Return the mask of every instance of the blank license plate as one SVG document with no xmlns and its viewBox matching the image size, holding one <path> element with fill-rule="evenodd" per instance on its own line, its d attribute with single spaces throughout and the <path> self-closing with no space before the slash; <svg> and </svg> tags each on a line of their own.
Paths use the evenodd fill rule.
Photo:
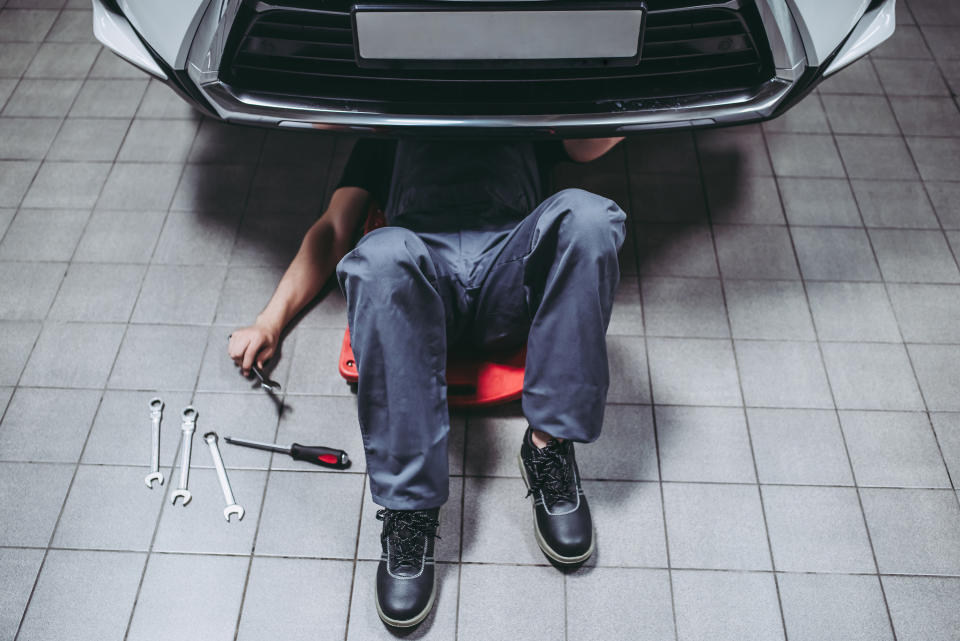
<svg viewBox="0 0 960 641">
<path fill-rule="evenodd" d="M 466 61 L 504 62 L 509 61 L 606 61 L 637 62 L 645 12 L 641 4 L 630 8 L 605 9 L 583 8 L 560 10 L 395 10 L 358 6 L 353 13 L 358 62 L 389 65 L 391 61 L 423 62 Z"/>
</svg>

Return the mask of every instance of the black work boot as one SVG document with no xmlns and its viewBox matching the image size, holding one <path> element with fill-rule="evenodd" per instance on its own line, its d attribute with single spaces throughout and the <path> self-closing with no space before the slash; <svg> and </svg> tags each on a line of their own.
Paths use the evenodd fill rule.
<svg viewBox="0 0 960 641">
<path fill-rule="evenodd" d="M 546 555 L 560 564 L 571 565 L 581 563 L 591 556 L 594 549 L 594 532 L 588 503 L 581 487 L 579 471 L 575 459 L 573 443 L 567 440 L 559 441 L 552 439 L 541 450 L 531 440 L 532 428 L 528 427 L 523 439 L 519 456 L 521 472 L 528 489 L 527 497 L 532 495 L 536 541 Z"/>
<path fill-rule="evenodd" d="M 377 512 L 376 518 L 384 522 L 381 536 L 382 554 L 377 573 L 376 586 L 377 610 L 380 617 L 386 624 L 396 627 L 412 627 L 423 621 L 429 613 L 435 598 L 435 576 L 434 543 L 439 525 L 439 508 L 424 510 L 405 511 L 382 509 Z"/>
</svg>

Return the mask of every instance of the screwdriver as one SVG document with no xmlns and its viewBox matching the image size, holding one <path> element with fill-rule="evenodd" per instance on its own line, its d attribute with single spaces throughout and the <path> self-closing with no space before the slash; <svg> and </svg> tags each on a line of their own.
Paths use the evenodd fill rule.
<svg viewBox="0 0 960 641">
<path fill-rule="evenodd" d="M 272 444 L 233 438 L 228 436 L 224 440 L 230 444 L 262 450 L 287 454 L 294 459 L 321 466 L 337 469 L 346 469 L 351 463 L 346 451 L 320 446 L 306 446 L 295 443 L 288 447 Z"/>
</svg>

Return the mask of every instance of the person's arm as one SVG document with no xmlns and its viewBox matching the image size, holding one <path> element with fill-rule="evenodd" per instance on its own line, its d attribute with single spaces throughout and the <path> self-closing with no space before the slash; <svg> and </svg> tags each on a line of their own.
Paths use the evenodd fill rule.
<svg viewBox="0 0 960 641">
<path fill-rule="evenodd" d="M 574 161 L 583 163 L 592 161 L 605 154 L 624 138 L 622 137 L 615 137 L 613 138 L 575 139 L 563 140 L 564 147 L 569 157 Z"/>
<path fill-rule="evenodd" d="M 334 191 L 327 210 L 307 232 L 295 257 L 286 271 L 269 302 L 252 325 L 232 332 L 228 346 L 228 354 L 242 370 L 243 375 L 248 376 L 254 362 L 260 368 L 276 351 L 282 331 L 294 316 L 319 293 L 341 258 L 350 250 L 355 231 L 370 203 L 370 192 L 358 187 L 342 187 Z"/>
</svg>

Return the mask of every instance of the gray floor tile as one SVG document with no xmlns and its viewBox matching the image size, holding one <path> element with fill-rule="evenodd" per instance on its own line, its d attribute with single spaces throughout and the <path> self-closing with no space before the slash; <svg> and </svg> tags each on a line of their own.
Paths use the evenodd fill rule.
<svg viewBox="0 0 960 641">
<path fill-rule="evenodd" d="M 5 9 L 0 16 L 0 41 L 42 41 L 57 17 L 57 11 L 37 10 L 19 10 Z"/>
<path fill-rule="evenodd" d="M 748 176 L 770 176 L 773 172 L 766 151 L 761 127 L 757 125 L 743 125 L 729 128 L 702 130 L 695 133 L 701 164 L 705 174 L 721 173 Z"/>
<path fill-rule="evenodd" d="M 357 537 L 357 525 L 363 490 L 363 477 L 357 474 L 278 472 L 271 472 L 257 540 L 257 554 L 286 556 L 290 555 L 332 558 L 353 558 Z"/>
<path fill-rule="evenodd" d="M 839 134 L 899 134 L 897 122 L 885 97 L 881 96 L 846 95 L 823 95 L 822 100 L 833 131 Z"/>
<path fill-rule="evenodd" d="M 882 283 L 851 283 L 809 282 L 806 288 L 819 339 L 829 341 L 877 341 L 900 342 L 900 335 L 896 319 Z"/>
<path fill-rule="evenodd" d="M 836 140 L 849 178 L 894 179 L 911 179 L 917 176 L 912 159 L 902 139 L 898 136 L 837 135 Z"/>
<path fill-rule="evenodd" d="M 778 571 L 831 572 L 871 572 L 876 570 L 856 491 L 852 488 L 828 488 L 763 486 L 762 494 L 775 565 Z"/>
<path fill-rule="evenodd" d="M 287 446 L 294 442 L 307 445 L 322 444 L 346 451 L 352 462 L 350 471 L 362 472 L 366 469 L 362 436 L 358 418 L 356 399 L 351 397 L 317 397 L 297 396 L 286 398 L 276 438 L 277 442 Z M 451 431 L 449 439 L 450 463 L 450 473 L 462 473 L 464 420 L 451 415 Z M 277 454 L 272 457 L 271 470 L 319 471 L 325 469 L 305 462 L 294 460 L 288 456 Z M 241 437 L 247 436 L 256 439 L 259 426 L 240 429 L 226 426 L 222 428 L 227 435 L 232 428 L 234 436 Z M 268 399 L 260 399 L 259 404 L 263 404 Z M 253 401 L 244 396 L 248 403 Z"/>
<path fill-rule="evenodd" d="M 131 320 L 138 323 L 168 323 L 205 324 L 213 321 L 221 288 L 226 272 L 226 267 L 201 265 L 193 266 L 151 265 L 147 271 L 138 301 Z"/>
<path fill-rule="evenodd" d="M 920 135 L 925 136 L 933 135 L 946 136 L 953 136 L 960 127 L 960 114 L 954 101 L 948 98 L 920 97 L 892 97 L 891 103 L 904 134 L 908 136 Z"/>
<path fill-rule="evenodd" d="M 206 119 L 201 124 L 190 152 L 189 161 L 197 163 L 233 163 L 254 164 L 258 161 L 267 130 L 240 126 L 229 123 Z"/>
<path fill-rule="evenodd" d="M 0 208 L 0 239 L 7 230 L 16 212 L 16 210 L 12 208 Z"/>
<path fill-rule="evenodd" d="M 152 490 L 145 486 L 143 480 L 147 471 L 141 467 L 109 467 L 81 465 L 78 469 L 53 539 L 53 545 L 61 547 L 148 551 L 153 532 L 167 490 L 174 482 L 168 482 L 162 487 L 155 485 Z M 170 468 L 161 468 L 165 478 L 170 481 L 172 476 Z"/>
<path fill-rule="evenodd" d="M 0 259 L 30 261 L 70 261 L 90 214 L 89 210 L 67 210 L 21 209 L 12 221 L 0 247 Z"/>
<path fill-rule="evenodd" d="M 149 401 L 156 395 L 152 392 L 125 391 L 109 390 L 104 393 L 81 459 L 81 463 L 98 464 L 131 465 L 140 466 L 143 477 L 148 473 L 151 460 L 151 423 L 149 411 Z M 166 470 L 174 464 L 174 458 L 180 439 L 180 411 L 190 403 L 190 392 L 175 393 L 165 392 L 159 397 L 165 402 L 161 426 L 161 466 Z M 198 417 L 202 424 L 204 416 Z"/>
<path fill-rule="evenodd" d="M 792 228 L 793 241 L 804 279 L 851 281 L 867 281 L 880 279 L 880 273 L 868 238 L 863 229 L 850 229 L 818 227 Z"/>
<path fill-rule="evenodd" d="M 808 134 L 774 134 L 767 135 L 767 141 L 775 173 L 779 176 L 824 177 L 843 177 L 844 169 L 832 138 L 828 135 Z"/>
<path fill-rule="evenodd" d="M 151 257 L 166 216 L 166 212 L 98 210 L 91 215 L 74 255 L 74 261 L 99 262 L 148 263 Z"/>
<path fill-rule="evenodd" d="M 917 23 L 923 25 L 951 25 L 955 26 L 960 25 L 960 12 L 958 8 L 949 3 L 945 3 L 937 0 L 912 0 L 909 4 L 911 11 L 916 18 Z"/>
<path fill-rule="evenodd" d="M 261 212 L 277 210 L 287 212 L 292 215 L 308 215 L 316 218 L 323 212 L 325 191 L 316 178 L 325 174 L 326 165 L 307 164 L 294 166 L 286 164 L 260 164 L 257 169 L 251 187 L 248 205 L 249 210 Z"/>
<path fill-rule="evenodd" d="M 37 161 L 0 161 L 0 207 L 15 207 L 19 206 L 24 195 L 30 186 L 39 166 Z"/>
<path fill-rule="evenodd" d="M 4 107 L 19 81 L 14 78 L 0 78 L 0 108 Z"/>
<path fill-rule="evenodd" d="M 654 398 L 658 404 L 720 405 L 738 405 L 742 403 L 732 348 L 729 340 L 693 339 L 657 339 L 648 339 L 648 345 Z"/>
<path fill-rule="evenodd" d="M 761 483 L 852 485 L 853 481 L 844 446 L 843 438 L 835 413 L 831 410 L 802 410 L 749 408 L 747 412 L 759 479 Z"/>
<path fill-rule="evenodd" d="M 931 419 L 942 454 L 954 483 L 960 478 L 960 414 L 954 413 L 932 413 Z"/>
<path fill-rule="evenodd" d="M 122 638 L 134 603 L 145 558 L 143 554 L 107 552 L 53 550 L 47 556 L 18 638 L 36 640 L 62 638 L 81 640 L 96 640 L 112 638 Z"/>
<path fill-rule="evenodd" d="M 579 569 L 566 577 L 567 611 L 567 638 L 571 641 L 584 641 L 596 639 L 633 639 L 637 641 L 661 641 L 674 638 L 674 629 L 669 577 L 666 571 L 656 570 L 612 568 Z"/>
<path fill-rule="evenodd" d="M 717 338 L 730 336 L 721 289 L 720 280 L 713 279 L 670 278 L 649 277 L 642 280 L 642 292 L 647 335 L 659 336 Z"/>
<path fill-rule="evenodd" d="M 625 275 L 621 278 L 615 293 L 614 304 L 607 334 L 632 335 L 640 335 L 644 334 L 643 313 L 638 277 L 631 275 Z"/>
<path fill-rule="evenodd" d="M 659 276 L 718 277 L 717 264 L 710 229 L 704 225 L 664 225 L 642 224 L 637 227 L 636 236 L 638 251 L 638 266 L 641 274 Z"/>
<path fill-rule="evenodd" d="M 303 403 L 298 403 L 298 407 L 278 407 L 275 400 L 267 394 L 221 394 L 200 392 L 195 395 L 193 404 L 200 413 L 197 422 L 199 435 L 209 431 L 216 431 L 221 439 L 220 448 L 224 462 L 228 469 L 248 468 L 266 470 L 270 465 L 270 453 L 231 445 L 222 441 L 223 437 L 232 436 L 263 442 L 274 442 L 280 412 L 298 414 Z M 207 444 L 197 440 L 203 452 L 200 457 L 194 459 L 193 467 L 211 468 L 213 464 L 207 452 Z M 318 440 L 314 437 L 302 442 L 311 443 Z M 310 469 L 321 469 L 311 465 Z M 179 419 L 179 413 L 172 416 Z M 311 418 L 305 415 L 304 420 Z"/>
<path fill-rule="evenodd" d="M 42 160 L 59 128 L 62 121 L 58 118 L 27 118 L 5 117 L 0 119 L 0 138 L 5 142 L 0 151 L 0 157 L 6 160 Z"/>
<path fill-rule="evenodd" d="M 792 225 L 821 225 L 860 226 L 862 222 L 848 180 L 840 178 L 779 178 L 778 182 L 787 218 Z"/>
<path fill-rule="evenodd" d="M 253 323 L 272 295 L 285 271 L 279 267 L 239 267 L 232 267 L 227 271 L 219 306 L 216 315 L 216 324 L 234 324 L 245 326 Z M 344 308 L 343 322 L 346 317 Z"/>
<path fill-rule="evenodd" d="M 170 203 L 181 173 L 181 166 L 174 164 L 146 163 L 119 163 L 114 165 L 104 187 L 97 208 L 108 209 L 135 210 L 166 210 Z"/>
<path fill-rule="evenodd" d="M 132 118 L 134 115 L 147 87 L 147 81 L 143 79 L 90 79 L 85 81 L 74 104 L 70 110 L 71 117 L 115 118 Z M 114 55 L 108 51 L 104 50 L 105 55 Z M 132 67 L 129 63 L 124 62 L 125 66 Z"/>
<path fill-rule="evenodd" d="M 376 575 L 378 563 L 369 561 L 359 561 L 356 566 L 350 610 L 348 640 L 367 641 L 379 640 L 390 641 L 396 638 L 397 634 L 384 625 L 377 613 L 376 607 L 375 588 Z M 440 564 L 436 566 L 437 580 L 437 590 L 434 606 L 427 618 L 413 630 L 405 634 L 405 638 L 445 641 L 456 637 L 459 576 L 459 566 L 452 564 Z"/>
<path fill-rule="evenodd" d="M 0 416 L 6 409 L 9 401 L 13 393 L 14 389 L 11 387 L 2 387 L 0 390 Z"/>
<path fill-rule="evenodd" d="M 776 182 L 772 177 L 752 177 L 740 180 L 725 174 L 709 174 L 705 178 L 711 218 L 714 222 L 731 223 L 783 224 L 784 217 Z"/>
<path fill-rule="evenodd" d="M 351 395 L 351 390 L 339 373 L 338 362 L 343 332 L 335 329 L 322 329 L 304 328 L 296 331 L 296 346 L 295 353 L 289 355 L 288 359 L 292 360 L 289 372 L 288 392 L 346 396 Z"/>
<path fill-rule="evenodd" d="M 870 54 L 873 59 L 885 58 L 904 59 L 928 59 L 932 56 L 925 43 L 919 28 L 912 25 L 898 24 L 893 35 Z"/>
<path fill-rule="evenodd" d="M 927 24 L 922 27 L 922 32 L 934 57 L 940 60 L 952 59 L 956 59 L 960 58 L 960 49 L 957 44 L 958 35 L 960 31 L 957 26 L 945 26 L 941 24 Z"/>
<path fill-rule="evenodd" d="M 739 338 L 813 340 L 814 334 L 803 286 L 799 281 L 726 281 L 725 290 L 733 336 Z"/>
<path fill-rule="evenodd" d="M 0 42 L 0 77 L 19 79 L 30 63 L 35 53 L 39 47 L 39 44 L 34 42 Z"/>
<path fill-rule="evenodd" d="M 663 486 L 668 542 L 672 568 L 726 569 L 743 570 L 767 570 L 771 568 L 759 492 L 757 486 L 735 485 L 667 483 Z"/>
<path fill-rule="evenodd" d="M 631 176 L 631 184 L 633 208 L 632 214 L 638 220 L 654 222 L 703 222 L 707 217 L 702 188 L 699 176 L 687 174 L 639 174 Z"/>
<path fill-rule="evenodd" d="M 900 324 L 904 340 L 910 342 L 935 342 L 956 343 L 960 342 L 960 329 L 954 322 L 960 312 L 960 287 L 948 285 L 891 284 L 888 288 L 893 306 Z"/>
<path fill-rule="evenodd" d="M 451 477 L 449 485 L 449 498 L 443 505 L 440 512 L 439 538 L 435 542 L 435 558 L 442 562 L 459 562 L 461 547 L 460 543 L 463 488 L 464 481 L 463 477 Z M 380 535 L 382 531 L 382 522 L 376 519 L 377 512 L 381 507 L 373 502 L 369 487 L 365 486 L 362 511 L 360 517 L 360 527 L 356 558 L 370 560 L 379 560 L 382 553 Z"/>
<path fill-rule="evenodd" d="M 716 238 L 717 252 L 721 271 L 724 278 L 798 278 L 796 263 L 790 245 L 790 236 L 786 227 L 780 226 L 735 226 L 717 225 L 714 229 Z"/>
<path fill-rule="evenodd" d="M 247 200 L 253 169 L 251 165 L 196 163 L 190 163 L 186 166 L 171 207 L 175 211 L 186 211 L 203 212 L 209 215 L 216 211 L 222 214 L 218 217 L 233 221 L 231 214 L 242 211 Z M 277 220 L 271 215 L 268 220 L 272 222 Z"/>
<path fill-rule="evenodd" d="M 97 42 L 90 27 L 92 20 L 92 11 L 67 10 L 61 12 L 46 37 L 46 41 L 65 42 Z"/>
<path fill-rule="evenodd" d="M 883 87 L 890 96 L 945 96 L 950 94 L 934 61 L 930 60 L 906 60 L 878 59 L 873 62 L 878 76 Z"/>
<path fill-rule="evenodd" d="M 956 633 L 960 626 L 960 610 L 956 606 L 960 596 L 960 579 L 952 578 L 912 577 L 899 577 L 889 576 L 882 579 L 891 616 L 899 641 L 948 641 L 956 638 Z"/>
<path fill-rule="evenodd" d="M 47 42 L 40 46 L 24 76 L 26 78 L 84 79 L 92 66 L 101 48 L 98 44 L 84 43 L 69 43 Z"/>
<path fill-rule="evenodd" d="M 749 439 L 743 413 L 740 408 L 667 407 L 659 406 L 655 409 L 656 415 L 662 478 L 669 481 L 714 482 L 756 482 Z"/>
<path fill-rule="evenodd" d="M 883 94 L 883 89 L 871 62 L 868 58 L 863 58 L 842 70 L 822 83 L 819 89 L 821 94 Z"/>
<path fill-rule="evenodd" d="M 57 208 L 92 208 L 96 202 L 111 166 L 107 163 L 45 162 L 41 167 L 23 202 L 24 207 Z"/>
<path fill-rule="evenodd" d="M 749 406 L 809 408 L 832 408 L 833 404 L 820 356 L 815 343 L 806 342 L 759 341 L 737 340 L 735 344 L 745 402 Z"/>
<path fill-rule="evenodd" d="M 228 262 L 239 218 L 237 213 L 216 214 L 204 212 L 192 212 L 188 213 L 174 212 L 169 214 L 155 252 L 154 262 L 165 264 L 224 264 Z"/>
<path fill-rule="evenodd" d="M 773 576 L 769 573 L 737 573 L 694 571 L 674 571 L 672 575 L 678 637 L 679 641 L 688 641 L 696 639 L 735 639 L 739 641 L 772 641 L 784 638 L 782 623 L 777 600 L 777 592 Z"/>
<path fill-rule="evenodd" d="M 48 317 L 55 320 L 116 322 L 125 322 L 129 319 L 135 303 L 145 270 L 141 265 L 117 265 L 93 263 L 85 264 L 79 263 L 70 266 Z"/>
<path fill-rule="evenodd" d="M 498 621 L 512 621 L 510 637 L 518 641 L 526 641 L 556 639 L 564 636 L 563 576 L 550 567 L 524 567 L 469 565 L 461 568 L 460 602 L 457 638 L 466 641 L 477 639 L 488 639 L 500 629 Z M 537 617 L 528 616 L 531 611 L 540 613 Z M 498 612 L 497 618 L 490 618 L 490 612 Z"/>
<path fill-rule="evenodd" d="M 923 180 L 956 180 L 957 174 L 952 168 L 957 166 L 960 161 L 960 138 L 908 137 L 907 141 Z"/>
<path fill-rule="evenodd" d="M 955 229 L 960 228 L 960 183 L 948 182 L 925 181 L 925 187 L 938 217 L 944 229 Z"/>
<path fill-rule="evenodd" d="M 858 485 L 939 487 L 950 488 L 950 482 L 930 422 L 925 413 L 877 412 L 840 412 L 840 418 Z"/>
<path fill-rule="evenodd" d="M 657 480 L 658 474 L 651 407 L 638 405 L 611 405 L 606 406 L 601 436 L 595 443 L 581 445 L 577 447 L 578 466 L 584 478 L 593 478 L 627 480 Z M 513 464 L 517 467 L 514 450 Z"/>
<path fill-rule="evenodd" d="M 829 127 L 824 110 L 820 101 L 814 93 L 801 100 L 788 111 L 773 120 L 763 123 L 763 130 L 768 133 L 829 133 Z"/>
<path fill-rule="evenodd" d="M 943 410 L 947 411 L 960 410 L 960 400 L 956 392 L 956 381 L 960 380 L 960 347 L 937 345 L 908 345 L 909 353 L 928 408 L 932 410 Z"/>
<path fill-rule="evenodd" d="M 325 163 L 334 151 L 334 137 L 327 132 L 319 131 L 289 130 L 275 129 L 267 132 L 262 155 L 262 161 L 269 164 L 290 164 Z"/>
<path fill-rule="evenodd" d="M 830 638 L 843 639 L 847 641 L 893 641 L 882 592 L 877 577 L 865 576 L 810 574 L 779 574 L 778 578 L 780 594 L 787 634 L 793 641 L 819 641 Z"/>
<path fill-rule="evenodd" d="M 877 181 L 855 180 L 852 184 L 866 225 L 880 227 L 921 228 L 938 229 L 939 223 L 927 197 L 923 184 L 918 181 Z"/>
<path fill-rule="evenodd" d="M 533 518 L 530 498 L 525 498 L 526 486 L 521 479 L 465 477 L 463 519 L 462 559 L 466 562 L 499 563 L 523 563 L 527 564 L 544 563 L 547 559 L 538 546 L 534 536 Z"/>
<path fill-rule="evenodd" d="M 170 390 L 192 390 L 195 384 L 207 335 L 207 327 L 144 325 L 131 325 L 128 329 L 107 386 L 113 389 Z"/>
<path fill-rule="evenodd" d="M 131 640 L 155 639 L 157 629 L 175 637 L 203 639 L 207 641 L 230 640 L 234 637 L 249 560 L 239 557 L 157 554 L 150 557 L 127 637 Z"/>
<path fill-rule="evenodd" d="M 628 138 L 620 144 L 628 158 L 630 172 L 647 172 L 652 173 L 661 172 L 684 173 L 697 163 L 693 134 L 688 131 L 653 133 L 642 137 Z"/>
<path fill-rule="evenodd" d="M 74 471 L 74 465 L 25 463 L 0 463 L 0 498 L 5 506 L 5 516 L 0 526 L 0 545 L 46 547 L 53 531 Z"/>
<path fill-rule="evenodd" d="M 468 416 L 469 426 L 465 434 L 465 474 L 477 476 L 509 476 L 518 477 L 520 473 L 517 461 L 517 456 L 528 422 L 515 402 L 514 404 L 479 411 Z M 618 414 L 614 409 L 614 416 L 605 418 L 604 428 L 617 422 Z M 600 470 L 593 470 L 593 476 L 597 476 Z M 585 470 L 581 470 L 581 474 L 590 474 Z"/>
<path fill-rule="evenodd" d="M 585 562 L 585 566 L 623 567 L 642 566 L 665 567 L 667 563 L 662 506 L 658 485 L 654 483 L 599 482 L 586 480 L 583 485 L 589 504 L 595 528 L 596 548 L 592 556 Z M 523 516 L 527 526 L 526 537 L 532 538 L 532 513 Z"/>
<path fill-rule="evenodd" d="M 115 54 L 109 49 L 104 47 L 98 56 L 89 74 L 89 78 L 126 79 L 138 79 L 147 80 L 147 73 Z M 147 83 L 144 82 L 144 89 Z"/>
<path fill-rule="evenodd" d="M 942 233 L 934 231 L 875 229 L 870 231 L 870 235 L 884 279 L 890 281 L 933 282 L 960 283 L 960 272 Z"/>
<path fill-rule="evenodd" d="M 264 639 L 284 639 L 288 641 L 323 641 L 342 640 L 346 632 L 351 582 L 353 578 L 353 565 L 345 561 L 334 561 L 270 558 L 255 558 L 252 563 L 237 638 L 244 641 L 260 641 Z M 323 581 L 316 581 L 322 575 Z"/>
<path fill-rule="evenodd" d="M 252 374 L 247 378 L 243 377 L 239 368 L 227 353 L 228 338 L 234 326 L 216 326 L 211 329 L 200 370 L 197 389 L 206 392 L 244 392 L 259 395 L 265 394 L 258 381 Z M 288 391 L 297 391 L 290 387 L 291 379 L 290 369 L 292 361 L 301 348 L 293 349 L 294 341 L 288 336 L 285 343 L 281 345 L 279 354 L 275 354 L 265 365 L 265 372 Z M 342 381 L 337 370 L 337 361 L 333 360 L 331 370 L 338 379 Z M 313 373 L 326 369 L 315 365 L 312 369 Z M 344 395 L 349 394 L 349 389 L 344 382 Z"/>
<path fill-rule="evenodd" d="M 923 408 L 923 401 L 918 390 L 905 349 L 900 345 L 884 344 L 829 343 L 822 346 L 824 358 L 838 407 L 844 409 L 914 410 Z"/>
<path fill-rule="evenodd" d="M 49 79 L 22 79 L 7 102 L 3 112 L 6 116 L 32 116 L 61 117 L 66 116 L 81 86 L 81 80 Z"/>
<path fill-rule="evenodd" d="M 238 521 L 233 515 L 229 524 L 223 515 L 225 503 L 215 471 L 211 469 L 193 469 L 189 477 L 189 488 L 193 496 L 189 506 L 171 505 L 168 498 L 164 505 L 153 547 L 153 551 L 248 555 L 252 551 L 267 472 L 236 469 L 225 450 L 225 444 L 221 443 L 227 473 L 236 502 L 245 509 L 244 519 Z M 209 464 L 211 457 L 201 435 L 194 437 L 192 461 Z M 171 481 L 166 487 L 176 487 L 175 476 L 179 471 L 171 471 Z"/>
<path fill-rule="evenodd" d="M 78 460 L 100 399 L 100 393 L 92 390 L 77 390 L 18 388 L 7 409 L 0 432 L 0 459 L 11 461 L 73 462 Z"/>
<path fill-rule="evenodd" d="M 42 325 L 38 322 L 10 321 L 1 321 L 0 326 L 0 360 L 5 364 L 0 371 L 0 385 L 15 385 L 30 354 Z"/>
<path fill-rule="evenodd" d="M 955 494 L 948 490 L 865 489 L 861 489 L 861 497 L 879 568 L 881 573 L 946 574 L 955 575 L 960 573 L 960 511 Z"/>
<path fill-rule="evenodd" d="M 198 128 L 198 123 L 193 120 L 162 120 L 136 119 L 131 126 L 118 155 L 118 160 L 126 162 L 186 162 Z"/>
<path fill-rule="evenodd" d="M 43 559 L 44 551 L 39 549 L 0 549 L 0 578 L 3 586 L 0 590 L 0 635 L 6 639 L 14 639 Z"/>
<path fill-rule="evenodd" d="M 239 228 L 231 256 L 231 264 L 247 266 L 274 266 L 286 268 L 295 255 L 306 232 L 316 219 L 313 214 L 301 215 L 278 212 L 269 216 L 249 207 Z"/>
<path fill-rule="evenodd" d="M 56 294 L 64 275 L 65 263 L 0 263 L 0 299 L 3 303 L 0 307 L 0 318 L 7 320 L 42 319 L 46 314 Z"/>
<path fill-rule="evenodd" d="M 106 381 L 123 335 L 124 326 L 115 324 L 65 323 L 47 323 L 42 331 L 21 378 L 21 385 L 91 388 L 101 388 Z M 64 358 L 64 352 L 70 353 L 70 358 Z"/>
<path fill-rule="evenodd" d="M 201 114 L 195 110 L 185 101 L 178 96 L 174 90 L 158 79 L 152 78 L 137 112 L 137 117 L 142 118 L 167 119 L 188 119 L 200 120 Z"/>
<path fill-rule="evenodd" d="M 77 161 L 113 161 L 129 126 L 129 121 L 125 119 L 106 119 L 70 118 L 65 120 L 47 156 L 50 160 Z"/>
</svg>

